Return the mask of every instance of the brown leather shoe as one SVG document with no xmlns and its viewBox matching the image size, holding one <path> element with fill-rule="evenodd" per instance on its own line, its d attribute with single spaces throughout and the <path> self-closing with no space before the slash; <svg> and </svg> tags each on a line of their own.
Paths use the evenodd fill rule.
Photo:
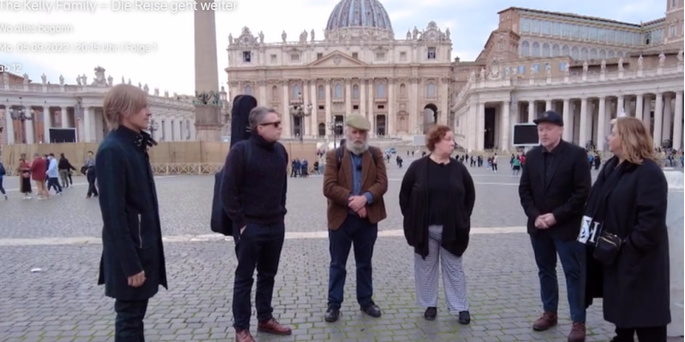
<svg viewBox="0 0 685 342">
<path fill-rule="evenodd" d="M 542 316 L 537 320 L 534 322 L 533 326 L 533 330 L 538 331 L 544 331 L 556 325 L 557 325 L 557 314 L 552 312 L 544 312 Z"/>
<path fill-rule="evenodd" d="M 572 330 L 568 336 L 568 342 L 585 342 L 586 334 L 586 328 L 584 323 L 576 322 L 574 322 L 572 326 Z"/>
<path fill-rule="evenodd" d="M 256 342 L 255 340 L 247 329 L 243 329 L 245 330 L 237 330 L 236 333 L 236 342 Z"/>
<path fill-rule="evenodd" d="M 288 327 L 279 323 L 275 318 L 271 318 L 271 319 L 265 322 L 258 322 L 258 331 L 278 335 L 292 335 L 292 330 Z"/>
</svg>

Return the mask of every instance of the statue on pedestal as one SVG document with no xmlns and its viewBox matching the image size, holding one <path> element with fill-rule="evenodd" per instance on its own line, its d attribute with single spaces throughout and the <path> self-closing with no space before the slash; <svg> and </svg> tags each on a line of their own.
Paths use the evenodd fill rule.
<svg viewBox="0 0 685 342">
<path fill-rule="evenodd" d="M 308 34 L 305 29 L 305 31 L 303 31 L 300 35 L 300 43 L 306 43 Z"/>
<path fill-rule="evenodd" d="M 285 43 L 287 38 L 287 34 L 284 29 L 281 35 L 282 41 L 284 43 Z"/>
<path fill-rule="evenodd" d="M 60 85 L 64 85 L 64 80 L 65 80 L 63 76 L 64 75 L 60 75 L 59 79 Z"/>
<path fill-rule="evenodd" d="M 233 37 L 231 33 L 230 32 L 228 37 L 229 41 L 229 45 L 233 45 L 234 41 Z"/>
<path fill-rule="evenodd" d="M 109 86 L 113 86 L 113 78 L 110 74 L 107 79 L 108 84 Z"/>
<path fill-rule="evenodd" d="M 45 74 L 43 73 L 41 76 L 42 83 L 45 84 L 47 83 L 47 78 Z"/>
<path fill-rule="evenodd" d="M 81 76 L 82 78 L 82 83 L 83 85 L 87 85 L 87 77 L 85 74 Z"/>
<path fill-rule="evenodd" d="M 147 94 L 149 92 L 149 88 L 147 84 L 145 84 L 143 88 L 143 91 Z"/>
<path fill-rule="evenodd" d="M 450 40 L 450 31 L 448 27 L 445 32 L 446 38 L 448 40 Z"/>
<path fill-rule="evenodd" d="M 260 31 L 259 36 L 259 43 L 262 44 L 264 43 L 264 35 L 262 31 Z"/>
<path fill-rule="evenodd" d="M 81 80 L 81 76 L 79 75 L 76 77 L 77 85 L 81 86 L 82 85 Z"/>
<path fill-rule="evenodd" d="M 664 65 L 665 59 L 665 55 L 662 51 L 659 55 L 659 67 L 663 67 Z"/>
<path fill-rule="evenodd" d="M 419 32 L 416 26 L 415 26 L 412 32 L 412 39 L 417 41 L 418 37 Z"/>
<path fill-rule="evenodd" d="M 570 74 L 570 64 L 566 63 L 565 67 L 564 68 L 564 74 L 565 76 L 569 76 Z"/>
<path fill-rule="evenodd" d="M 619 71 L 623 71 L 624 69 L 623 63 L 624 63 L 623 57 L 620 57 L 618 63 L 618 67 Z"/>
<path fill-rule="evenodd" d="M 165 97 L 169 97 L 169 93 L 168 90 L 165 90 L 164 95 Z"/>
<path fill-rule="evenodd" d="M 315 33 L 314 29 L 312 29 L 310 35 L 311 38 L 310 38 L 313 43 L 315 40 Z"/>
<path fill-rule="evenodd" d="M 589 66 L 587 61 L 586 59 L 583 63 L 583 73 L 586 74 L 588 72 Z"/>
<path fill-rule="evenodd" d="M 411 33 L 408 29 L 406 36 L 406 39 L 409 40 L 411 39 Z"/>
<path fill-rule="evenodd" d="M 483 80 L 485 79 L 486 72 L 485 68 L 481 68 L 480 73 L 480 79 Z"/>
<path fill-rule="evenodd" d="M 601 72 L 605 72 L 606 70 L 606 61 L 603 59 L 602 58 L 601 65 Z"/>
<path fill-rule="evenodd" d="M 638 59 L 638 70 L 643 70 L 643 57 L 641 54 Z"/>
<path fill-rule="evenodd" d="M 551 77 L 551 66 L 550 64 L 546 64 L 545 68 L 546 74 L 547 77 Z"/>
<path fill-rule="evenodd" d="M 159 96 L 159 89 L 157 88 L 154 89 L 154 94 L 155 96 Z"/>
</svg>

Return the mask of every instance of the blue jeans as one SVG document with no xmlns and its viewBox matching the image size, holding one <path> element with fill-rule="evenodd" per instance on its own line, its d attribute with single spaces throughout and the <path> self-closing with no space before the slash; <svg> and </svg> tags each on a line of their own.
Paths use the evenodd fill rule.
<svg viewBox="0 0 685 342">
<path fill-rule="evenodd" d="M 238 237 L 235 249 L 238 261 L 238 265 L 235 272 L 233 294 L 233 303 L 232 307 L 234 318 L 234 328 L 239 329 L 249 329 L 251 314 L 251 292 L 255 267 L 257 271 L 257 282 L 255 303 L 258 321 L 263 322 L 271 320 L 273 309 L 271 305 L 274 285 L 274 279 L 277 272 L 284 239 L 284 222 L 270 225 L 263 225 L 249 222 L 241 236 L 239 231 L 240 227 L 235 227 Z"/>
<path fill-rule="evenodd" d="M 586 319 L 586 313 L 584 304 L 586 253 L 584 245 L 575 240 L 565 240 L 552 236 L 546 232 L 542 231 L 534 236 L 530 236 L 536 262 L 539 272 L 541 298 L 545 312 L 557 312 L 559 296 L 558 291 L 558 284 L 556 272 L 557 258 L 558 254 L 565 274 L 568 298 L 572 321 L 584 323 Z"/>
<path fill-rule="evenodd" d="M 145 342 L 143 319 L 146 313 L 148 302 L 148 300 L 134 301 L 126 301 L 117 299 L 114 306 L 116 314 L 115 327 L 115 342 Z"/>
<path fill-rule="evenodd" d="M 331 258 L 329 273 L 329 282 L 328 305 L 332 307 L 340 308 L 344 295 L 344 289 L 346 274 L 346 263 L 353 243 L 356 266 L 357 294 L 357 301 L 363 307 L 373 304 L 372 297 L 373 293 L 372 276 L 372 261 L 373 251 L 378 231 L 378 226 L 369 222 L 368 219 L 364 219 L 352 214 L 348 214 L 347 218 L 338 230 L 329 230 L 329 250 Z"/>
</svg>

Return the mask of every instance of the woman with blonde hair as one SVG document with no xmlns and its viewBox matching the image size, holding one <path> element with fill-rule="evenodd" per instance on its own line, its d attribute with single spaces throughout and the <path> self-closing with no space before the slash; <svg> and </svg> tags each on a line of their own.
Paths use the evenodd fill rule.
<svg viewBox="0 0 685 342">
<path fill-rule="evenodd" d="M 666 325 L 671 321 L 669 305 L 669 256 L 666 214 L 668 185 L 663 172 L 655 160 L 652 139 L 642 122 L 634 117 L 620 117 L 612 121 L 613 127 L 608 139 L 608 148 L 615 155 L 606 162 L 593 187 L 587 204 L 579 239 L 588 246 L 588 270 L 586 302 L 591 302 L 593 297 L 603 297 L 604 319 L 616 325 L 616 335 L 612 342 L 633 342 L 635 333 L 641 342 L 666 342 Z"/>
</svg>

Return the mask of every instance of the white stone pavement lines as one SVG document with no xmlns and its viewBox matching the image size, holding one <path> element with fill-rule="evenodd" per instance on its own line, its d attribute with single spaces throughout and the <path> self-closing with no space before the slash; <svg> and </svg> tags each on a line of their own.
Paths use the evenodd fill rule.
<svg viewBox="0 0 685 342">
<path fill-rule="evenodd" d="M 35 246 L 58 245 L 97 245 L 101 244 L 101 238 L 97 237 L 45 237 L 43 238 L 14 238 L 0 239 L 0 247 L 17 246 Z M 231 241 L 232 237 L 224 236 L 220 234 L 200 234 L 198 235 L 185 235 L 167 236 L 163 237 L 163 241 L 167 243 L 186 242 Z M 476 235 L 499 234 L 526 233 L 526 227 L 522 226 L 514 226 L 512 227 L 498 227 L 472 228 L 470 233 Z M 328 238 L 328 231 L 317 231 L 313 232 L 286 232 L 285 239 L 323 239 Z M 403 229 L 396 230 L 379 230 L 378 237 L 404 237 Z"/>
</svg>

